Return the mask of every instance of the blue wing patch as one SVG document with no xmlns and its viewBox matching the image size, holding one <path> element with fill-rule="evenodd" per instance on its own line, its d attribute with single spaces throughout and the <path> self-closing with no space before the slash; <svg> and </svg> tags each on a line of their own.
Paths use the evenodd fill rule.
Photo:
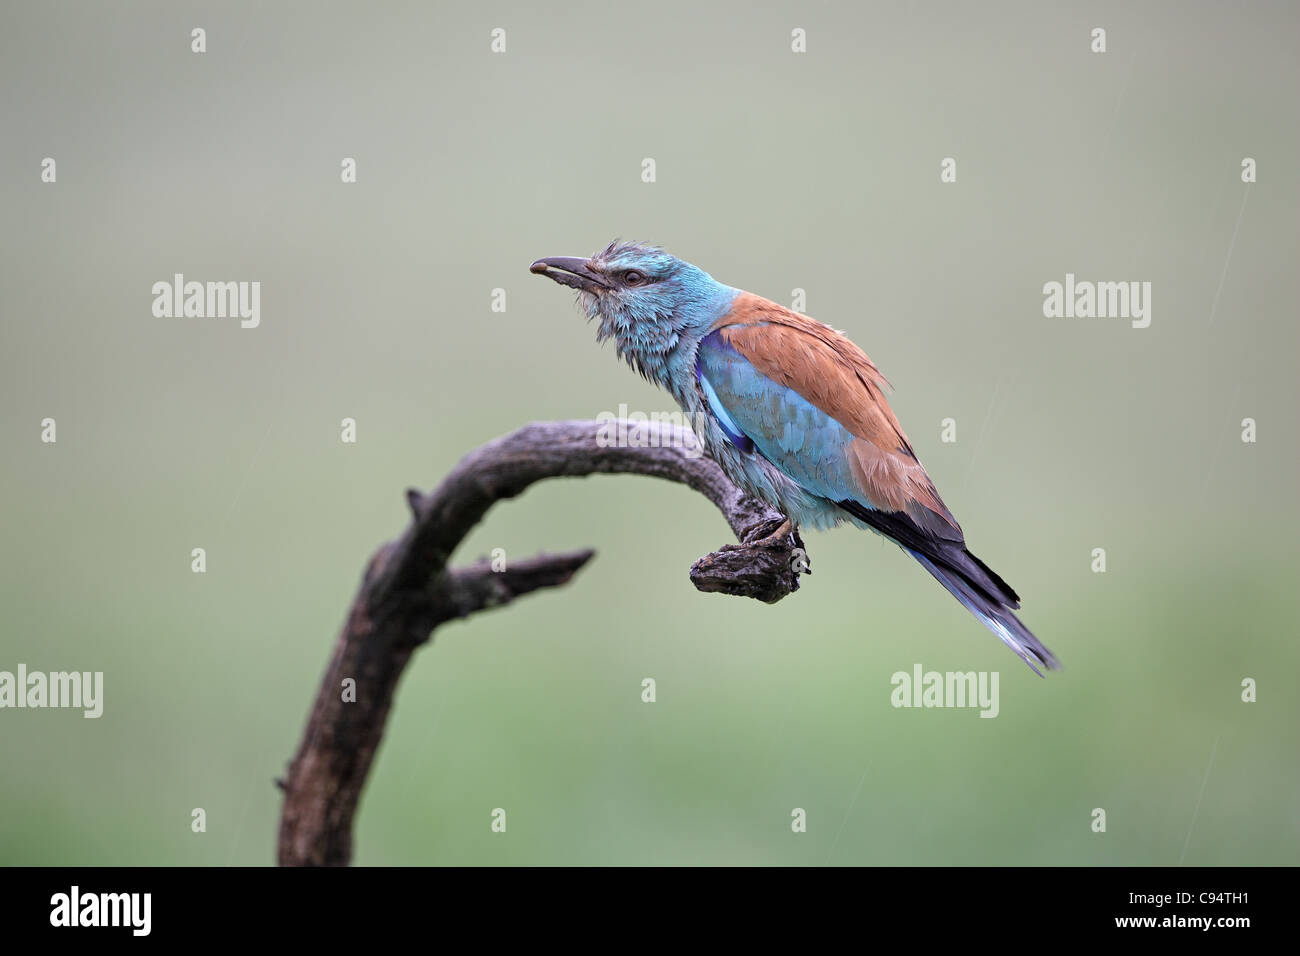
<svg viewBox="0 0 1300 956">
<path fill-rule="evenodd" d="M 724 433 L 733 446 L 745 453 L 751 453 L 754 448 L 754 443 L 734 422 L 719 398 L 714 388 L 702 372 L 699 359 L 697 359 L 696 370 L 697 380 L 701 386 L 709 406 Z"/>
<path fill-rule="evenodd" d="M 845 449 L 854 436 L 838 422 L 793 391 L 758 372 L 749 361 L 726 342 L 718 331 L 703 338 L 697 354 L 696 374 L 713 415 L 737 449 L 757 451 L 805 490 L 833 501 L 862 498 L 852 476 Z"/>
</svg>

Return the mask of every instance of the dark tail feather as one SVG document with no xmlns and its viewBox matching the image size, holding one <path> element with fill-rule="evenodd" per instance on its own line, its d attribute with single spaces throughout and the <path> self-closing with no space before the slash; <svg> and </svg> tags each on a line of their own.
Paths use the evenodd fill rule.
<svg viewBox="0 0 1300 956">
<path fill-rule="evenodd" d="M 952 525 L 945 534 L 929 533 L 907 512 L 883 512 L 852 499 L 846 499 L 836 503 L 864 524 L 893 541 L 925 567 L 953 596 L 1041 676 L 1037 664 L 1051 670 L 1059 670 L 1061 666 L 1055 657 L 1019 620 L 1012 611 L 1019 606 L 1019 596 L 1000 577 L 967 549 L 959 529 Z"/>
<path fill-rule="evenodd" d="M 1049 649 L 1016 617 L 1011 608 L 1018 607 L 1018 599 L 1014 591 L 984 564 L 968 551 L 963 552 L 998 585 L 997 590 L 975 587 L 967 576 L 937 565 L 923 554 L 909 548 L 904 548 L 923 566 L 964 606 L 1009 647 L 1036 673 L 1043 676 L 1036 663 L 1050 670 L 1059 670 L 1062 666 Z M 1001 591 L 1007 600 L 997 602 L 989 594 Z"/>
</svg>

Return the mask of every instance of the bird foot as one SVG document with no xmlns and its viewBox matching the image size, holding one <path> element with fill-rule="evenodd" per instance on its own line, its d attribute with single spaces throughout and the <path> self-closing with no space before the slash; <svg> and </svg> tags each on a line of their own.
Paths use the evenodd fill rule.
<svg viewBox="0 0 1300 956">
<path fill-rule="evenodd" d="M 791 551 L 791 565 L 796 574 L 811 573 L 811 569 L 804 543 L 798 529 L 790 518 L 786 517 L 774 530 L 763 537 L 749 543 L 749 547 Z"/>
<path fill-rule="evenodd" d="M 772 531 L 761 538 L 750 542 L 749 546 L 754 547 L 776 548 L 785 546 L 787 537 L 791 535 L 794 529 L 792 520 L 787 517 Z"/>
</svg>

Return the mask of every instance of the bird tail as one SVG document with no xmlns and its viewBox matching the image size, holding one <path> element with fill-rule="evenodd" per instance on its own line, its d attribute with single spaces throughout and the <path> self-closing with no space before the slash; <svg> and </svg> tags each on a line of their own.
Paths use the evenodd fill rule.
<svg viewBox="0 0 1300 956">
<path fill-rule="evenodd" d="M 1050 670 L 1059 670 L 1062 666 L 1049 649 L 1017 618 L 1012 609 L 1019 606 L 1018 596 L 1002 580 L 976 557 L 963 549 L 964 555 L 970 559 L 964 573 L 940 566 L 919 552 L 905 547 L 908 552 L 940 582 L 952 595 L 1023 660 L 1036 673 L 1043 676 L 1036 663 Z"/>
</svg>

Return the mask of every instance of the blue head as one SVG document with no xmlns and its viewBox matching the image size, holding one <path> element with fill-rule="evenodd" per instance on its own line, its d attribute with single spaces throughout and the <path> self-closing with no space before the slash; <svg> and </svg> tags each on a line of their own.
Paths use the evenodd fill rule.
<svg viewBox="0 0 1300 956">
<path fill-rule="evenodd" d="M 704 271 L 658 248 L 638 243 L 616 241 L 591 258 L 557 257 L 536 260 L 529 269 L 577 291 L 580 304 L 591 319 L 599 320 L 598 340 L 614 339 L 618 355 L 649 380 L 670 388 L 684 375 L 691 378 L 694 348 L 716 319 L 727 312 L 738 290 L 720 284 Z"/>
</svg>

